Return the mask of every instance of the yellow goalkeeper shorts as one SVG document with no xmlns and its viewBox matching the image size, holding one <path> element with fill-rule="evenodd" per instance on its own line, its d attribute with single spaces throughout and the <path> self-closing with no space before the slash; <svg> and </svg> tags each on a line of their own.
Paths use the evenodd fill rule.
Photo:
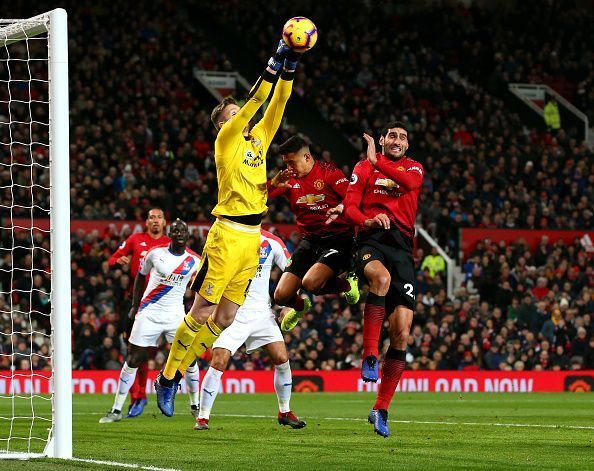
<svg viewBox="0 0 594 471">
<path fill-rule="evenodd" d="M 222 297 L 241 306 L 244 302 L 252 279 L 255 275 L 259 261 L 260 237 L 260 226 L 248 226 L 222 218 L 218 218 L 209 231 L 202 255 L 202 263 L 199 271 L 194 280 L 191 289 L 199 293 L 203 298 L 212 303 L 219 304 Z"/>
</svg>

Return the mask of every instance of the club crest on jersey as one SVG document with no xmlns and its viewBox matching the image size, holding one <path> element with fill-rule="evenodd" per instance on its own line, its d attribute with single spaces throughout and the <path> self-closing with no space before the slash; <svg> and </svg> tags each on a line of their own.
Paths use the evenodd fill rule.
<svg viewBox="0 0 594 471">
<path fill-rule="evenodd" d="M 318 180 L 315 180 L 314 185 L 313 183 L 315 189 L 318 190 L 320 190 L 324 188 L 324 181 L 320 179 L 316 179 Z"/>
<path fill-rule="evenodd" d="M 182 270 L 186 272 L 189 271 L 190 267 L 191 267 L 189 261 L 184 261 Z"/>
<path fill-rule="evenodd" d="M 406 170 L 405 167 L 401 166 L 399 166 L 398 165 L 397 170 L 404 172 Z"/>
<path fill-rule="evenodd" d="M 265 263 L 272 250 L 272 246 L 270 244 L 267 240 L 263 240 L 260 247 L 259 264 L 261 265 Z"/>
<path fill-rule="evenodd" d="M 205 294 L 210 296 L 211 295 L 213 294 L 214 286 L 212 283 L 207 283 L 206 289 L 205 290 Z"/>
<path fill-rule="evenodd" d="M 262 143 L 261 140 L 255 137 L 252 137 L 251 141 L 253 145 L 257 147 L 261 146 Z"/>
<path fill-rule="evenodd" d="M 325 200 L 325 195 L 323 194 L 308 194 L 298 198 L 296 202 L 298 204 L 314 205 L 321 202 Z"/>
</svg>

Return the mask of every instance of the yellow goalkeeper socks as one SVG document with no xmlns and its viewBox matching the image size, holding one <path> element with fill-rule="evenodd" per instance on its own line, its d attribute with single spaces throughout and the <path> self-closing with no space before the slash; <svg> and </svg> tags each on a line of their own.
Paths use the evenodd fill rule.
<svg viewBox="0 0 594 471">
<path fill-rule="evenodd" d="M 206 323 L 206 328 L 200 330 L 200 331 L 196 336 L 190 348 L 181 362 L 177 370 L 182 374 L 184 374 L 191 364 L 197 359 L 201 357 L 204 353 L 216 340 L 222 331 L 214 322 L 210 316 Z"/>
<path fill-rule="evenodd" d="M 177 330 L 174 338 L 166 365 L 163 371 L 163 375 L 165 378 L 170 380 L 174 378 L 177 370 L 187 354 L 191 352 L 191 347 L 198 333 L 203 330 L 210 330 L 208 329 L 202 329 L 203 326 L 194 320 L 190 314 L 187 314 Z"/>
<path fill-rule="evenodd" d="M 200 357 L 206 350 L 212 346 L 223 330 L 216 325 L 211 315 L 207 320 L 204 327 L 200 331 L 196 336 L 194 341 L 191 347 L 194 353 L 196 358 Z"/>
</svg>

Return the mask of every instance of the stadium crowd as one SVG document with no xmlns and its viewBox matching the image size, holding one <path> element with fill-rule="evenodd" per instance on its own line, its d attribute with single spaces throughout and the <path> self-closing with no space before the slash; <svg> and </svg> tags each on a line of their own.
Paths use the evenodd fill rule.
<svg viewBox="0 0 594 471">
<path fill-rule="evenodd" d="M 411 369 L 487 369 L 542 370 L 594 368 L 594 269 L 577 240 L 572 246 L 544 239 L 533 254 L 521 242 L 511 245 L 480 242 L 464 264 L 465 280 L 453 299 L 446 298 L 443 271 L 432 271 L 430 264 L 424 263 L 431 254 L 416 253 L 417 278 L 419 293 L 413 332 L 409 340 L 408 363 Z M 78 232 L 72 235 L 72 304 L 74 367 L 80 369 L 119 369 L 125 356 L 125 343 L 122 333 L 122 314 L 128 311 L 130 278 L 126 269 L 108 267 L 107 259 L 120 243 L 120 235 Z M 313 309 L 292 332 L 284 334 L 294 368 L 331 370 L 358 368 L 361 360 L 362 330 L 362 305 L 346 306 L 339 298 L 315 296 Z M 9 368 L 11 349 L 22 356 L 16 360 L 22 368 L 48 369 L 49 306 L 47 278 L 40 274 L 49 270 L 49 257 L 43 250 L 32 259 L 29 253 L 15 251 L 14 262 L 17 267 L 33 266 L 41 272 L 18 280 L 11 302 L 5 295 L 0 295 L 3 335 L 0 345 L 0 369 Z M 272 366 L 261 353 L 246 354 L 242 348 L 232 359 L 229 367 L 235 369 L 263 369 Z M 10 284 L 11 256 L 7 253 L 1 261 L 0 282 L 3 292 Z M 150 366 L 155 369 L 161 368 L 168 352 L 164 343 L 153 355 Z M 195 232 L 188 243 L 198 252 L 203 242 Z M 281 274 L 276 270 L 271 277 L 271 291 L 275 288 Z M 40 233 L 36 239 L 36 245 L 47 248 L 47 242 Z M 29 305 L 32 311 L 34 334 L 30 336 Z M 17 238 L 27 239 L 29 232 L 23 232 Z M 11 337 L 9 332 L 18 330 L 22 333 Z"/>
<path fill-rule="evenodd" d="M 423 163 L 426 173 L 419 205 L 422 225 L 431 229 L 442 245 L 457 253 L 458 228 L 463 227 L 550 229 L 592 228 L 594 223 L 594 156 L 591 149 L 575 137 L 575 130 L 562 128 L 555 134 L 525 127 L 516 112 L 506 104 L 508 83 L 516 81 L 575 83 L 593 78 L 592 62 L 579 44 L 592 33 L 588 25 L 592 15 L 573 7 L 557 13 L 555 4 L 545 6 L 531 2 L 519 2 L 519 9 L 481 10 L 475 3 L 471 8 L 438 6 L 413 12 L 398 12 L 394 6 L 354 2 L 336 10 L 331 3 L 305 2 L 325 35 L 314 53 L 304 55 L 304 64 L 295 87 L 305 98 L 311 100 L 324 116 L 358 148 L 362 148 L 361 131 L 376 132 L 389 119 L 402 119 L 409 124 L 410 154 Z M 239 24 L 261 40 L 252 48 L 264 58 L 275 30 L 268 20 L 271 10 L 277 18 L 290 17 L 293 6 L 282 2 L 274 3 L 265 11 L 252 11 L 243 1 L 207 4 L 220 25 Z M 542 28 L 544 17 L 554 27 L 572 26 L 577 33 L 551 43 L 546 41 L 547 30 Z M 517 22 L 530 17 L 526 35 L 509 35 L 508 21 Z M 519 47 L 539 51 L 535 58 L 517 51 Z M 375 22 L 371 29 L 365 26 L 372 15 Z M 539 15 L 526 15 L 526 10 L 538 11 Z M 425 24 L 439 24 L 440 28 L 426 28 Z M 575 95 L 593 95 L 586 86 L 586 92 Z"/>
<path fill-rule="evenodd" d="M 305 60 L 295 86 L 296 92 L 314 103 L 327 120 L 353 143 L 356 161 L 362 131 L 376 131 L 388 118 L 403 117 L 410 127 L 411 155 L 422 162 L 426 170 L 419 220 L 451 254 L 458 254 L 458 229 L 464 227 L 543 229 L 592 229 L 594 216 L 594 155 L 568 128 L 554 133 L 526 128 L 505 102 L 506 84 L 517 80 L 565 84 L 577 106 L 594 110 L 592 63 L 578 46 L 592 35 L 587 18 L 571 7 L 558 16 L 546 8 L 538 8 L 560 30 L 580 33 L 549 41 L 544 27 L 537 35 L 509 35 L 502 18 L 517 22 L 522 13 L 500 12 L 494 17 L 476 7 L 404 13 L 382 9 L 373 30 L 361 26 L 369 17 L 365 1 L 334 9 L 327 3 L 306 0 L 303 6 L 323 29 L 324 39 Z M 191 69 L 233 70 L 230 62 L 187 17 L 183 8 L 171 2 L 146 2 L 145 8 L 83 1 L 71 6 L 82 14 L 70 16 L 71 100 L 71 218 L 141 220 L 149 207 L 161 206 L 168 216 L 193 221 L 210 219 L 217 186 L 211 149 L 214 139 L 209 113 L 211 104 L 199 99 Z M 428 254 L 417 252 L 419 295 L 413 332 L 409 341 L 408 364 L 411 369 L 594 369 L 594 275 L 592 265 L 578 243 L 567 246 L 546 239 L 534 254 L 519 243 L 507 246 L 482 242 L 462 264 L 466 275 L 453 300 L 445 296 L 444 273 L 421 267 Z M 125 269 L 110 269 L 106 262 L 126 234 L 76 233 L 72 235 L 72 303 L 74 366 L 81 369 L 119 369 L 126 354 L 122 328 L 131 280 Z M 48 369 L 48 242 L 38 233 L 34 250 L 0 250 L 1 369 L 10 368 L 10 352 L 19 353 L 20 368 Z M 337 297 L 315 297 L 313 310 L 286 339 L 294 369 L 347 369 L 360 367 L 362 339 L 362 305 L 346 307 Z M 253 55 L 267 56 L 279 25 L 270 25 L 269 17 L 290 18 L 289 7 L 279 1 L 264 13 L 240 1 L 206 3 L 203 8 L 214 19 L 254 31 Z M 257 352 L 247 357 L 242 350 L 231 360 L 230 369 L 270 369 L 269 361 Z M 268 222 L 294 222 L 294 216 L 284 199 L 271 201 Z M 1 231 L 1 247 L 27 246 L 28 233 Z M 11 170 L 2 166 L 0 181 L 6 201 L 10 201 Z M 282 162 L 274 145 L 267 159 L 271 176 Z M 167 355 L 166 345 L 154 352 L 151 367 L 160 369 Z M 30 277 L 11 278 L 12 266 L 35 269 Z M 331 159 L 331 149 L 314 146 L 318 158 Z M 203 241 L 194 233 L 189 246 L 199 252 Z M 34 156 L 40 164 L 48 164 L 42 146 Z M 13 216 L 29 216 L 30 209 L 13 207 Z M 277 143 L 291 135 L 291 127 L 278 132 Z M 533 17 L 525 31 L 535 30 L 539 18 Z M 291 250 L 297 244 L 294 236 L 286 242 Z M 429 20 L 441 28 L 423 28 Z M 280 276 L 274 271 L 271 290 Z M 349 20 L 330 22 L 336 15 Z M 393 47 L 397 55 L 384 53 Z M 11 300 L 6 292 L 15 288 Z"/>
</svg>

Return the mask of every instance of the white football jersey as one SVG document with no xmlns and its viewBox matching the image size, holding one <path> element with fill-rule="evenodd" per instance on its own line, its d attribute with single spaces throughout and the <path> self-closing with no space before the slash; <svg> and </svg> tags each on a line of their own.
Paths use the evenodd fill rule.
<svg viewBox="0 0 594 471">
<path fill-rule="evenodd" d="M 270 278 L 271 271 L 274 265 L 284 271 L 290 255 L 283 241 L 269 232 L 261 229 L 261 240 L 259 264 L 255 275 L 250 285 L 246 300 L 236 315 L 241 315 L 242 311 L 250 310 L 250 318 L 254 311 L 261 313 L 266 316 L 271 316 L 271 302 L 269 290 Z"/>
<path fill-rule="evenodd" d="M 148 283 L 138 309 L 138 314 L 149 311 L 158 311 L 161 315 L 173 314 L 177 315 L 180 310 L 184 311 L 183 298 L 188 284 L 200 266 L 200 256 L 188 248 L 180 255 L 173 254 L 166 245 L 165 247 L 152 248 L 141 261 L 139 272 L 143 275 L 150 275 Z"/>
</svg>

